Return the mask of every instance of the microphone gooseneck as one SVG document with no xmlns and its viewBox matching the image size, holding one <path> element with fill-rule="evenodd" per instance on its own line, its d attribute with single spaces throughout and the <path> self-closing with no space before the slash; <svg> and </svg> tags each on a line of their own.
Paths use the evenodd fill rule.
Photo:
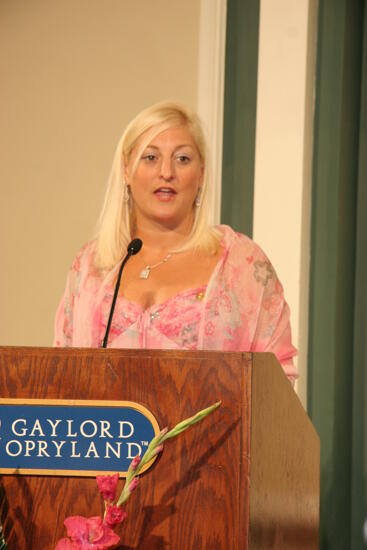
<svg viewBox="0 0 367 550">
<path fill-rule="evenodd" d="M 137 238 L 132 240 L 129 244 L 127 248 L 127 253 L 121 264 L 118 275 L 115 288 L 112 302 L 109 316 L 105 334 L 102 344 L 102 349 L 107 347 L 108 338 L 111 326 L 113 316 L 116 302 L 121 280 L 122 272 L 126 263 L 131 256 L 137 254 L 141 249 L 143 244 L 141 239 Z"/>
</svg>

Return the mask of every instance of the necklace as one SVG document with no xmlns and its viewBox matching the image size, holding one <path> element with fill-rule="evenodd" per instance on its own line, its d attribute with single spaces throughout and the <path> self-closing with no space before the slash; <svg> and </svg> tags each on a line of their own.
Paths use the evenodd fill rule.
<svg viewBox="0 0 367 550">
<path fill-rule="evenodd" d="M 148 279 L 150 274 L 150 271 L 155 268 L 167 262 L 172 256 L 169 252 L 163 260 L 153 265 L 148 265 L 142 269 L 142 270 L 139 275 L 139 278 L 144 279 Z"/>
</svg>

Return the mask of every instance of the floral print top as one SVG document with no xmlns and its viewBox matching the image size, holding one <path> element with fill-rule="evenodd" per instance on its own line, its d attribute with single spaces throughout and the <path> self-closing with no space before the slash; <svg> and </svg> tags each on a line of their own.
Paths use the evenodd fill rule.
<svg viewBox="0 0 367 550">
<path fill-rule="evenodd" d="M 207 285 L 182 291 L 164 302 L 145 309 L 138 304 L 130 302 L 122 295 L 118 296 L 110 332 L 108 348 L 176 349 L 238 351 L 271 351 L 276 355 L 290 380 L 294 381 L 297 375 L 292 358 L 297 352 L 291 343 L 291 331 L 289 321 L 289 308 L 284 298 L 283 289 L 269 260 L 258 246 L 246 236 L 234 232 L 230 227 L 222 225 L 218 227 L 222 233 L 223 254 L 215 268 Z M 98 271 L 93 265 L 94 245 L 94 240 L 83 247 L 77 256 L 68 274 L 66 289 L 56 314 L 54 345 L 58 346 L 99 347 L 104 337 L 113 294 L 113 284 L 119 265 L 108 273 Z"/>
</svg>

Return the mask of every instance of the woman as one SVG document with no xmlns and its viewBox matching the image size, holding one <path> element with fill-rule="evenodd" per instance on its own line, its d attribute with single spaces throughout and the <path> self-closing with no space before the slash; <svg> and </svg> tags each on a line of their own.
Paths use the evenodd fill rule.
<svg viewBox="0 0 367 550">
<path fill-rule="evenodd" d="M 207 175 L 205 141 L 198 117 L 180 105 L 164 102 L 144 110 L 128 125 L 117 147 L 101 216 L 97 238 L 83 247 L 77 256 L 69 273 L 65 292 L 58 309 L 56 319 L 55 342 L 57 346 L 99 347 L 104 336 L 118 271 L 130 240 L 138 236 L 143 242 L 143 248 L 126 263 L 109 336 L 108 346 L 118 348 L 199 349 L 233 351 L 271 351 L 275 353 L 292 383 L 297 375 L 292 359 L 296 352 L 291 343 L 288 307 L 284 299 L 282 287 L 268 259 L 257 245 L 246 236 L 236 233 L 228 226 L 211 227 L 209 223 L 208 211 L 210 184 Z"/>
</svg>

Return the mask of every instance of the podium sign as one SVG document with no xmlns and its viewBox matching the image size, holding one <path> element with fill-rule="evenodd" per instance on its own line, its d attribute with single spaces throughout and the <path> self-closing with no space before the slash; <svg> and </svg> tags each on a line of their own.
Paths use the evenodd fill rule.
<svg viewBox="0 0 367 550">
<path fill-rule="evenodd" d="M 150 442 L 160 431 L 156 419 L 146 408 L 138 404 L 130 402 L 66 400 L 14 399 L 0 399 L 0 473 L 51 475 L 71 475 L 92 476 L 102 474 L 119 472 L 125 478 L 131 460 L 137 455 L 142 455 Z M 144 471 L 151 466 L 152 462 L 144 466 Z"/>
</svg>

